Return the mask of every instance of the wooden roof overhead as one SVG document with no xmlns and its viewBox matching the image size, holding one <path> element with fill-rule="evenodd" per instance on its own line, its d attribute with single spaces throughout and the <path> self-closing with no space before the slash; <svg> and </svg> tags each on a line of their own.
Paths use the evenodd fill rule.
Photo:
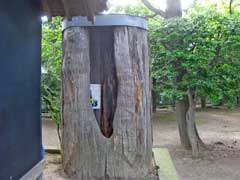
<svg viewBox="0 0 240 180">
<path fill-rule="evenodd" d="M 74 16 L 86 16 L 91 20 L 93 20 L 94 15 L 98 14 L 98 13 L 103 11 L 103 10 L 107 9 L 107 0 L 40 0 L 42 1 L 43 13 L 44 14 L 48 16 L 50 18 L 56 16 L 60 16 L 70 18 Z"/>
</svg>

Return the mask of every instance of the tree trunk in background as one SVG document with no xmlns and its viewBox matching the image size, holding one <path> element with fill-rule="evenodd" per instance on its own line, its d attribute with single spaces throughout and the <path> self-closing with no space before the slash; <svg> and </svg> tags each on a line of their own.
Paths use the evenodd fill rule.
<svg viewBox="0 0 240 180">
<path fill-rule="evenodd" d="M 190 87 L 188 90 L 188 95 L 189 107 L 186 115 L 188 135 L 190 140 L 192 151 L 192 156 L 196 158 L 200 157 L 199 156 L 200 148 L 202 142 L 197 131 L 195 120 L 195 115 L 196 99 L 194 89 L 193 91 Z"/>
<path fill-rule="evenodd" d="M 155 90 L 154 89 L 155 85 L 156 87 L 156 79 L 152 78 L 152 88 L 153 86 L 152 93 L 152 112 L 155 113 L 156 113 L 157 109 L 157 94 Z"/>
<path fill-rule="evenodd" d="M 166 14 L 165 17 L 167 19 L 178 17 L 182 17 L 182 9 L 181 0 L 167 0 L 167 4 L 165 14 Z"/>
<path fill-rule="evenodd" d="M 113 28 L 113 50 L 114 55 L 112 61 L 114 61 L 116 69 L 117 87 L 117 103 L 112 126 L 113 130 L 111 137 L 106 138 L 100 128 L 101 123 L 98 123 L 96 117 L 90 103 L 90 88 L 91 60 L 90 56 L 91 48 L 90 40 L 91 33 L 89 33 L 88 28 L 73 27 L 64 30 L 63 47 L 64 55 L 62 65 L 62 111 L 63 133 L 62 137 L 63 159 L 63 166 L 66 173 L 72 177 L 79 180 L 105 180 L 109 179 L 114 180 L 140 180 L 148 177 L 152 171 L 152 135 L 150 115 L 151 100 L 150 97 L 150 60 L 147 41 L 147 32 L 139 28 L 125 27 L 119 27 Z M 102 57 L 98 57 L 98 61 L 102 61 Z"/>
<path fill-rule="evenodd" d="M 179 133 L 182 146 L 187 150 L 192 149 L 192 153 L 193 157 L 198 157 L 199 155 L 199 146 L 205 147 L 204 143 L 202 141 L 199 136 L 195 122 L 195 111 L 196 103 L 195 96 L 194 92 L 190 89 L 188 92 L 188 97 L 183 100 L 177 102 L 176 105 L 177 118 L 179 129 Z M 167 19 L 175 17 L 182 17 L 182 11 L 181 0 L 167 0 L 166 17 Z M 179 71 L 179 75 L 177 78 L 177 82 L 181 82 L 185 74 L 185 69 L 182 68 L 177 59 L 176 60 L 175 67 L 180 70 Z"/>
<path fill-rule="evenodd" d="M 188 134 L 187 126 L 186 115 L 189 107 L 188 100 L 185 98 L 184 100 L 180 100 L 175 103 L 176 105 L 176 115 L 178 124 L 180 139 L 182 145 L 185 149 L 189 150 L 191 149 L 191 145 L 190 140 Z"/>
<path fill-rule="evenodd" d="M 184 99 L 177 102 L 176 103 L 176 112 L 179 130 L 179 132 L 181 143 L 184 148 L 188 150 L 192 149 L 192 153 L 194 157 L 198 157 L 199 155 L 199 144 L 204 146 L 204 144 L 201 140 L 197 131 L 197 128 L 195 122 L 195 108 L 196 104 L 194 95 L 192 91 L 190 91 L 192 90 L 188 91 L 188 97 L 184 98 Z M 181 0 L 167 0 L 166 16 L 164 17 L 167 19 L 177 17 L 182 17 L 182 13 Z M 181 63 L 177 58 L 175 64 L 174 62 L 174 67 L 179 70 L 179 74 L 176 80 L 178 84 L 180 82 L 181 82 L 186 72 L 186 71 L 181 65 Z"/>
<path fill-rule="evenodd" d="M 204 109 L 206 108 L 206 97 L 201 97 L 201 108 Z"/>
<path fill-rule="evenodd" d="M 240 97 L 237 97 L 237 106 L 240 106 Z"/>
<path fill-rule="evenodd" d="M 188 108 L 189 110 L 189 105 L 188 98 L 186 97 L 182 100 L 180 100 L 176 102 L 176 113 L 179 131 L 180 140 L 182 145 L 185 149 L 190 150 L 191 148 L 191 144 L 188 132 L 187 114 Z M 166 14 L 165 18 L 168 19 L 178 17 L 182 17 L 182 11 L 181 0 L 167 0 Z M 176 69 L 179 69 L 179 74 L 177 78 L 177 83 L 181 82 L 183 77 L 185 73 L 185 70 L 181 68 L 181 66 L 178 61 L 178 59 L 176 59 L 176 61 L 174 65 Z"/>
<path fill-rule="evenodd" d="M 176 102 L 176 116 L 178 122 L 179 132 L 181 143 L 184 148 L 188 150 L 192 148 L 194 157 L 199 155 L 198 150 L 199 150 L 198 146 L 199 144 L 204 147 L 205 147 L 204 143 L 202 141 L 199 136 L 195 122 L 195 106 L 196 104 L 194 95 L 192 91 L 192 90 L 188 91 L 188 97 L 185 98 Z M 150 2 L 147 0 L 142 0 L 142 1 L 146 7 L 147 6 L 152 11 L 166 19 L 174 18 L 178 17 L 182 17 L 182 11 L 181 0 L 167 0 L 167 5 L 166 10 L 165 12 L 152 6 Z M 177 83 L 181 82 L 186 72 L 186 71 L 181 65 L 181 60 L 177 59 L 176 59 L 173 65 L 175 69 L 179 69 L 179 73 L 176 79 Z M 178 42 L 179 45 L 182 42 Z M 170 47 L 173 44 L 169 44 Z M 185 90 L 180 89 L 184 92 Z"/>
</svg>

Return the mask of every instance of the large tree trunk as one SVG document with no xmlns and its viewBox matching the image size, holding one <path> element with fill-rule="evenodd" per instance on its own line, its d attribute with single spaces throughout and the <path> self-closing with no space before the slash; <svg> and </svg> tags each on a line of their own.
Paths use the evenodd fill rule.
<svg viewBox="0 0 240 180">
<path fill-rule="evenodd" d="M 117 27 L 113 28 L 112 39 L 113 54 L 111 61 L 116 68 L 110 68 L 111 72 L 106 72 L 107 68 L 103 67 L 104 71 L 98 72 L 104 81 L 97 79 L 103 87 L 110 87 L 108 83 L 115 78 L 117 85 L 112 86 L 115 93 L 112 93 L 111 97 L 117 96 L 115 109 L 111 110 L 114 114 L 109 113 L 108 99 L 106 93 L 102 92 L 103 108 L 101 112 L 101 116 L 109 115 L 108 118 L 99 118 L 92 108 L 90 102 L 90 88 L 91 80 L 90 75 L 93 68 L 91 64 L 94 58 L 90 58 L 90 52 L 98 51 L 93 49 L 91 43 L 98 43 L 104 45 L 104 33 L 98 35 L 103 38 L 94 39 L 88 28 L 73 27 L 67 28 L 64 32 L 64 47 L 63 45 L 64 56 L 62 64 L 62 111 L 63 133 L 62 137 L 63 159 L 63 164 L 65 172 L 69 175 L 79 180 L 103 180 L 108 179 L 115 180 L 119 179 L 124 180 L 139 180 L 148 177 L 152 169 L 151 165 L 152 153 L 152 134 L 150 116 L 150 109 L 151 105 L 150 94 L 150 73 L 149 57 L 146 31 L 138 28 L 126 27 Z M 101 53 L 99 53 L 98 61 L 102 61 L 109 58 Z M 104 75 L 104 73 L 116 74 L 107 82 L 109 75 Z M 115 103 L 114 100 L 109 103 Z M 102 89 L 104 92 L 107 88 Z M 105 125 L 102 122 L 104 119 Z"/>
<path fill-rule="evenodd" d="M 187 125 L 186 116 L 189 106 L 188 101 L 189 100 L 185 98 L 185 99 L 177 101 L 175 104 L 176 104 L 176 115 L 178 124 L 180 139 L 182 145 L 185 149 L 189 150 L 191 149 L 191 145 L 190 140 L 188 134 Z"/>
</svg>

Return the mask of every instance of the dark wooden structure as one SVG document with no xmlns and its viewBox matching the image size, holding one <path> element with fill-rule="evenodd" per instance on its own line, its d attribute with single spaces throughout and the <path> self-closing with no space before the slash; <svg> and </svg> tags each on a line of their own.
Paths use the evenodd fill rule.
<svg viewBox="0 0 240 180">
<path fill-rule="evenodd" d="M 31 0 L 26 0 L 23 2 L 18 0 L 6 1 L 0 1 L 0 83 L 0 143 L 0 180 L 18 180 L 22 178 L 25 180 L 24 175 L 30 172 L 30 176 L 33 180 L 37 178 L 41 174 L 43 169 L 42 155 L 41 129 L 40 94 L 41 55 L 41 35 L 40 4 Z M 35 174 L 31 174 L 34 170 Z"/>
<path fill-rule="evenodd" d="M 93 21 L 94 15 L 106 8 L 106 0 L 16 0 L 7 1 L 1 0 L 0 3 L 0 76 L 1 83 L 0 92 L 0 141 L 2 145 L 0 147 L 0 180 L 32 180 L 39 179 L 43 170 L 43 163 L 41 135 L 41 120 L 40 87 L 41 65 L 41 24 L 40 17 L 44 14 L 50 16 L 61 16 L 70 18 L 74 15 L 81 15 L 86 16 Z"/>
<path fill-rule="evenodd" d="M 148 177 L 151 173 L 152 167 L 151 163 L 152 157 L 152 134 L 150 116 L 151 97 L 150 94 L 150 58 L 148 48 L 146 25 L 146 20 L 141 18 L 123 15 L 107 15 L 96 17 L 96 21 L 94 25 L 83 17 L 74 17 L 71 21 L 65 20 L 63 24 L 63 48 L 64 54 L 62 66 L 62 95 L 63 147 L 63 158 L 64 168 L 67 174 L 79 180 L 103 180 L 107 179 L 116 180 L 139 180 Z M 101 109 L 97 110 L 92 109 L 90 101 L 90 84 L 99 84 L 101 87 Z"/>
<path fill-rule="evenodd" d="M 42 8 L 43 14 L 47 15 L 48 17 L 59 16 L 66 17 L 70 18 L 74 16 L 86 16 L 92 20 L 94 16 L 100 12 L 101 12 L 107 8 L 107 0 L 38 0 L 42 2 Z"/>
</svg>

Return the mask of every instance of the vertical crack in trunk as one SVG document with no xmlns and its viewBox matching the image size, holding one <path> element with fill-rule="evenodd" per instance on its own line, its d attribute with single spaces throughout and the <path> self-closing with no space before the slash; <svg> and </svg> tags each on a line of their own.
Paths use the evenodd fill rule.
<svg viewBox="0 0 240 180">
<path fill-rule="evenodd" d="M 95 115 L 99 125 L 102 133 L 105 137 L 110 138 L 113 133 L 113 123 L 116 107 L 117 101 L 117 97 L 118 85 L 116 71 L 116 66 L 114 58 L 114 41 L 113 28 L 108 28 L 101 27 L 95 28 L 90 29 L 90 67 L 91 71 L 90 76 L 91 80 L 91 84 L 97 84 L 101 85 L 101 108 L 94 110 Z"/>
<path fill-rule="evenodd" d="M 108 165 L 107 167 L 108 163 L 107 161 L 108 157 L 106 153 L 105 158 L 105 173 L 104 171 L 105 177 L 104 178 L 105 180 L 109 180 L 109 176 L 107 172 L 108 172 Z"/>
<path fill-rule="evenodd" d="M 63 84 L 64 96 L 62 116 L 64 120 L 63 143 L 64 165 L 64 169 L 70 177 L 83 180 L 106 179 L 140 179 L 148 176 L 149 172 L 152 172 L 151 161 L 152 139 L 150 115 L 149 86 L 149 61 L 148 50 L 142 51 L 141 46 L 147 46 L 147 33 L 143 30 L 137 28 L 123 27 L 110 27 L 104 28 L 94 27 L 95 29 L 79 27 L 68 28 L 64 32 L 64 41 L 66 44 L 64 50 L 66 54 L 63 60 Z M 102 108 L 97 111 L 91 109 L 89 95 L 89 83 L 98 84 L 102 86 Z M 114 119 L 114 133 L 111 139 L 107 139 L 100 135 L 100 128 L 105 136 L 107 133 L 102 126 L 103 120 L 113 128 L 112 124 Z M 133 34 L 138 34 L 136 42 L 138 48 L 131 48 L 128 40 L 133 38 Z M 135 79 L 140 89 L 137 90 L 134 85 L 133 73 L 139 73 L 138 78 Z M 131 64 L 133 60 L 139 66 L 137 70 L 133 72 Z M 102 120 L 102 112 L 106 116 Z M 130 54 L 138 56 L 133 58 Z M 130 52 L 128 51 L 139 51 L 137 52 Z M 93 111 L 95 111 L 95 116 L 93 115 Z"/>
</svg>

